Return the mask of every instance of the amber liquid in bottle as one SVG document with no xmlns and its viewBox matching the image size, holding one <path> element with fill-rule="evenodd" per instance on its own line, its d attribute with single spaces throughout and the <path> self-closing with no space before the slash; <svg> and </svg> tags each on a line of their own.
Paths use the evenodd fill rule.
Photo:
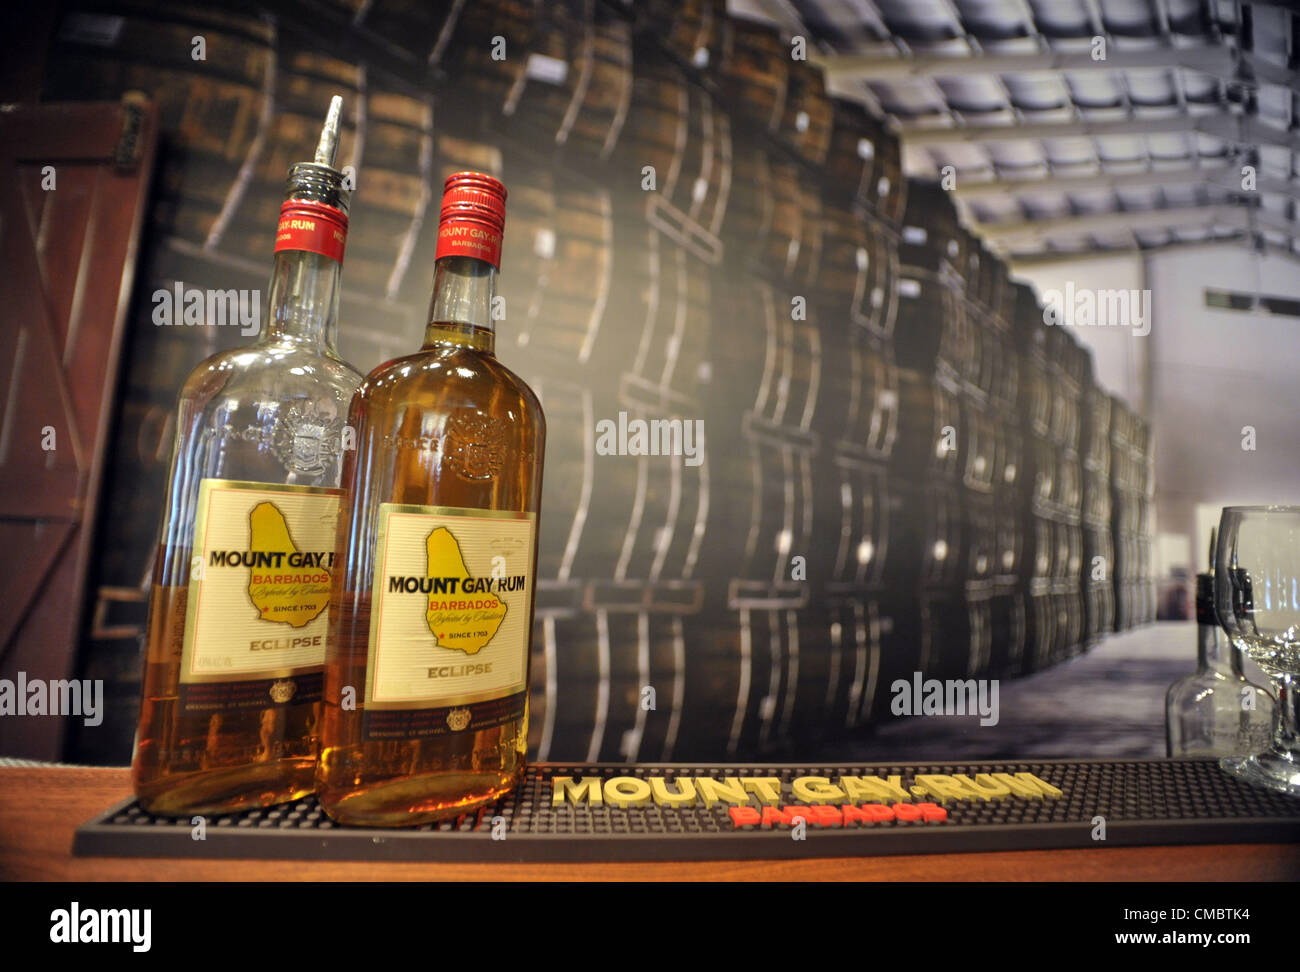
<svg viewBox="0 0 1300 972">
<path fill-rule="evenodd" d="M 532 627 L 537 543 L 519 553 L 527 572 L 527 595 L 514 603 L 526 613 L 522 647 L 524 688 L 522 712 L 498 726 L 400 738 L 376 738 L 366 731 L 366 687 L 376 569 L 382 504 L 535 514 L 539 510 L 545 425 L 540 403 L 528 386 L 495 358 L 491 308 L 495 268 L 488 262 L 464 256 L 443 256 L 436 263 L 435 290 L 423 345 L 418 353 L 389 362 L 370 374 L 354 398 L 350 421 L 357 434 L 357 449 L 345 457 L 344 482 L 349 494 L 340 520 L 339 549 L 343 564 L 337 573 L 331 610 L 333 628 L 327 657 L 317 794 L 328 815 L 337 822 L 373 826 L 407 826 L 452 817 L 481 806 L 515 787 L 526 768 L 528 635 Z M 477 656 L 435 647 L 428 634 L 430 661 L 473 664 Z"/>
</svg>

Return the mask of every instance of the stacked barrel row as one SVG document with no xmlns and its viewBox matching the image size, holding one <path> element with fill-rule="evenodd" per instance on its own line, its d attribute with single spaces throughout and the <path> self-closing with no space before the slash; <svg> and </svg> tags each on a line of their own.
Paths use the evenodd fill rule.
<svg viewBox="0 0 1300 972">
<path fill-rule="evenodd" d="M 432 275 L 438 190 L 449 171 L 474 167 L 503 177 L 509 193 L 496 352 L 540 394 L 548 422 L 533 650 L 530 751 L 535 759 L 642 760 L 743 758 L 888 719 L 895 679 L 1020 674 L 1064 659 L 1109 626 L 1109 600 L 1141 618 L 1142 578 L 1149 576 L 1150 484 L 1135 472 L 1150 451 L 1141 425 L 1092 385 L 1089 359 L 1063 328 L 1046 327 L 1031 290 L 1010 283 L 1003 263 L 960 225 L 947 192 L 903 179 L 898 140 L 860 104 L 828 97 L 821 77 L 774 28 L 726 16 L 724 0 L 620 6 L 591 0 L 325 0 L 310 44 L 276 30 L 274 18 L 138 3 L 122 5 L 108 40 L 94 14 L 63 31 L 52 61 L 56 96 L 91 98 L 141 87 L 163 103 L 166 145 L 146 272 L 156 286 L 257 287 L 263 285 L 284 168 L 308 152 L 331 94 L 347 100 L 340 161 L 356 169 L 341 317 L 344 355 L 364 370 L 419 343 Z M 204 353 L 245 340 L 235 329 L 154 329 L 140 308 L 118 441 L 142 446 L 119 457 L 108 539 L 98 582 L 123 588 L 147 576 L 174 389 Z M 208 60 L 191 59 L 194 35 L 206 37 Z"/>
<path fill-rule="evenodd" d="M 1081 579 L 1085 613 L 1084 636 L 1088 644 L 1095 643 L 1103 634 L 1116 629 L 1115 605 L 1116 561 L 1112 532 L 1111 441 L 1112 397 L 1096 384 L 1089 384 L 1085 389 L 1082 404 L 1081 448 L 1082 476 L 1082 504 L 1081 523 L 1083 542 L 1083 567 Z"/>
<path fill-rule="evenodd" d="M 897 435 L 901 396 L 893 351 L 898 222 L 904 195 L 897 142 L 859 106 L 827 98 L 819 71 L 790 56 L 789 46 L 774 29 L 739 19 L 725 22 L 717 86 L 733 117 L 734 179 L 721 239 L 726 254 L 718 276 L 709 421 L 724 431 L 712 448 L 720 506 L 711 526 L 718 540 L 711 575 L 722 581 L 710 599 L 701 648 L 717 716 L 700 730 L 726 739 L 726 753 L 767 751 L 780 740 L 854 728 L 887 712 L 886 685 L 918 665 L 918 633 L 901 631 L 884 599 L 891 506 L 888 471 Z"/>
<path fill-rule="evenodd" d="M 903 542 L 894 549 L 912 552 L 892 574 L 901 602 L 917 599 L 924 670 L 940 677 L 963 677 L 1006 671 L 1018 665 L 1023 637 L 1023 608 L 1015 582 L 1019 546 L 1017 509 L 1013 497 L 1020 466 L 1014 429 L 1019 366 L 1009 347 L 1008 293 L 1003 265 L 960 226 L 949 194 L 935 184 L 911 184 L 899 242 L 898 318 L 894 337 L 903 387 L 898 453 L 892 470 L 901 508 L 898 520 Z"/>
<path fill-rule="evenodd" d="M 1111 449 L 1110 487 L 1113 507 L 1112 532 L 1115 560 L 1114 579 L 1115 625 L 1118 631 L 1153 622 L 1156 615 L 1155 577 L 1152 559 L 1152 538 L 1154 534 L 1154 466 L 1150 437 L 1150 426 L 1122 401 L 1112 398 L 1110 439 Z"/>
<path fill-rule="evenodd" d="M 1017 329 L 1024 367 L 1020 406 L 1024 440 L 1027 525 L 1026 534 L 1026 602 L 1027 644 L 1025 670 L 1034 670 L 1056 663 L 1084 650 L 1089 644 L 1084 594 L 1084 483 L 1081 453 L 1084 402 L 1092 383 L 1091 355 L 1066 328 L 1046 325 L 1046 318 L 1030 288 L 1017 285 Z"/>
</svg>

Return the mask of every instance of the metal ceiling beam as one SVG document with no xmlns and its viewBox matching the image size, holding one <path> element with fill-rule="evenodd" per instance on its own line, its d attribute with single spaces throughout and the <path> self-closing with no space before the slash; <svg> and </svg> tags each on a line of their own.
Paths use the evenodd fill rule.
<svg viewBox="0 0 1300 972">
<path fill-rule="evenodd" d="M 1071 263 L 1131 256 L 1141 256 L 1170 251 L 1190 251 L 1219 249 L 1226 246 L 1239 246 L 1251 238 L 1243 232 L 1230 237 L 1224 237 L 1209 241 L 1178 241 L 1147 247 L 1138 246 L 1103 249 L 1093 248 L 1063 251 L 1056 250 L 1016 255 L 1012 253 L 1003 255 L 1009 266 L 1009 272 L 1014 277 L 1016 269 L 1061 263 Z"/>
<path fill-rule="evenodd" d="M 1120 173 L 1100 173 L 1083 176 L 1058 177 L 1053 175 L 1042 179 L 998 179 L 986 182 L 975 183 L 960 181 L 953 193 L 957 198 L 970 199 L 1007 194 L 1013 195 L 1037 190 L 1066 192 L 1105 189 L 1137 188 L 1147 186 L 1206 183 L 1219 184 L 1234 176 L 1240 181 L 1239 167 L 1229 165 L 1212 167 L 1184 167 L 1173 169 L 1157 169 Z"/>
<path fill-rule="evenodd" d="M 1048 177 L 1040 179 L 999 179 L 978 183 L 962 182 L 953 191 L 954 196 L 967 201 L 983 197 L 1002 195 L 1016 195 L 1035 191 L 1062 192 L 1133 188 L 1153 186 L 1206 184 L 1239 193 L 1250 192 L 1242 188 L 1241 166 L 1236 164 L 1210 166 L 1196 166 L 1117 173 L 1098 173 L 1084 176 Z M 1256 174 L 1256 192 L 1269 194 L 1284 195 L 1300 200 L 1300 182 Z"/>
<path fill-rule="evenodd" d="M 1245 232 L 1206 241 L 1176 241 L 1155 246 L 1106 249 L 1090 249 L 1074 251 L 1046 251 L 1039 253 L 1017 255 L 1004 253 L 1011 275 L 1015 277 L 1017 269 L 1055 264 L 1080 262 L 1128 256 L 1147 256 L 1169 252 L 1182 252 L 1213 251 L 1229 247 L 1245 247 L 1254 252 L 1261 250 L 1267 254 L 1288 259 L 1300 264 L 1300 255 L 1288 248 L 1278 246 L 1256 239 L 1253 235 Z"/>
<path fill-rule="evenodd" d="M 1162 229 L 1193 225 L 1198 226 L 1218 225 L 1246 229 L 1253 211 L 1244 206 L 1212 205 L 1137 211 L 1121 211 L 1036 220 L 979 224 L 978 233 L 984 238 L 1002 243 L 1008 240 L 1020 238 L 1042 239 L 1051 236 L 1137 230 L 1144 228 Z M 1293 227 L 1292 232 L 1300 231 L 1300 227 Z"/>
<path fill-rule="evenodd" d="M 1029 72 L 1070 72 L 1184 68 L 1212 75 L 1234 77 L 1239 63 L 1227 47 L 1161 47 L 1144 50 L 1121 50 L 1108 46 L 1104 60 L 1094 60 L 1090 51 L 1070 52 L 1049 50 L 1007 54 L 998 53 L 973 55 L 920 55 L 887 59 L 868 54 L 809 54 L 810 60 L 820 65 L 828 75 L 844 80 L 893 80 Z"/>
<path fill-rule="evenodd" d="M 1196 130 L 1197 118 L 1175 114 L 1168 117 L 1148 119 L 1127 119 L 1103 122 L 1092 122 L 1073 119 L 1069 121 L 1050 123 L 1012 123 L 1003 125 L 989 124 L 944 127 L 908 125 L 899 125 L 899 136 L 909 145 L 926 146 L 1012 140 L 1036 140 L 1067 137 L 1094 137 L 1110 135 L 1135 135 L 1189 132 Z"/>
<path fill-rule="evenodd" d="M 1178 133 L 1200 133 L 1241 145 L 1276 145 L 1300 151 L 1300 133 L 1263 124 L 1257 119 L 1220 111 L 1194 115 L 1174 115 L 1150 118 L 1131 118 L 1115 121 L 1095 121 L 1077 120 L 1049 123 L 965 125 L 948 127 L 905 125 L 899 127 L 900 136 L 910 147 L 1015 140 L 1040 140 L 1049 138 L 1123 136 Z"/>
</svg>

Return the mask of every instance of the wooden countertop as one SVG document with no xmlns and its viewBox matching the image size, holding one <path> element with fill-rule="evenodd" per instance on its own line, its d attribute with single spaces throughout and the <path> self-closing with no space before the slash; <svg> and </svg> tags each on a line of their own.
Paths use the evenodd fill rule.
<svg viewBox="0 0 1300 972">
<path fill-rule="evenodd" d="M 785 880 L 998 881 L 1002 880 L 1121 881 L 1294 880 L 1300 872 L 1300 845 L 1219 845 L 1124 847 L 859 858 L 661 863 L 556 863 L 512 864 L 327 862 L 288 860 L 212 860 L 72 857 L 71 850 L 75 828 L 130 795 L 129 771 L 123 768 L 0 767 L 0 880 L 116 881 L 260 881 L 293 880 L 334 881 L 601 880 Z"/>
</svg>

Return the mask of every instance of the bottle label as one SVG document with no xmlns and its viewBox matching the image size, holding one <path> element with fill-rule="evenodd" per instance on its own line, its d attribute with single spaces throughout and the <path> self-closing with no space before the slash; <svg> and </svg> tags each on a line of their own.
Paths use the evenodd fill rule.
<svg viewBox="0 0 1300 972">
<path fill-rule="evenodd" d="M 525 712 L 536 534 L 535 513 L 384 504 L 380 506 L 365 692 L 364 734 L 367 739 L 406 739 L 484 730 L 520 718 Z"/>
<path fill-rule="evenodd" d="M 464 256 L 480 259 L 499 269 L 502 247 L 502 234 L 491 228 L 475 221 L 452 219 L 443 219 L 439 227 L 435 259 L 447 256 Z"/>
<path fill-rule="evenodd" d="M 282 204 L 274 251 L 305 251 L 323 255 L 342 265 L 348 227 L 348 216 L 341 211 L 325 204 L 302 199 L 290 199 Z"/>
<path fill-rule="evenodd" d="M 204 479 L 200 484 L 181 660 L 179 704 L 186 711 L 218 711 L 317 701 L 321 697 L 340 489 Z"/>
</svg>

